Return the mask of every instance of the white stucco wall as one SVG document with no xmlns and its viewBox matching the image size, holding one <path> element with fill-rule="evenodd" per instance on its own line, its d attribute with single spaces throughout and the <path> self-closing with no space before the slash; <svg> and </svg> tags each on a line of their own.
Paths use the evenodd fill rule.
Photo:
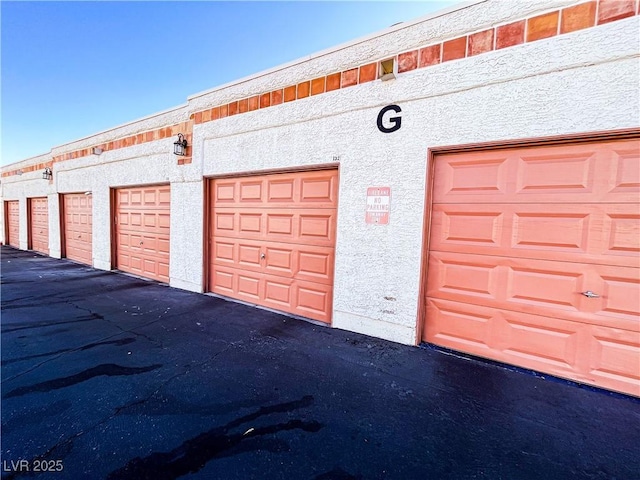
<svg viewBox="0 0 640 480">
<path fill-rule="evenodd" d="M 178 167 L 172 152 L 173 137 L 56 164 L 53 187 L 40 180 L 18 177 L 3 178 L 2 199 L 50 195 L 50 220 L 58 207 L 55 192 L 93 192 L 93 261 L 96 268 L 111 269 L 109 192 L 112 187 L 170 182 L 172 191 L 170 285 L 198 292 L 203 290 L 204 176 L 334 163 L 339 156 L 340 179 L 336 251 L 333 326 L 409 344 L 415 343 L 422 245 L 427 153 L 430 147 L 626 128 L 640 127 L 639 58 L 640 19 L 636 16 L 601 26 L 409 72 L 387 82 L 376 81 L 194 126 L 193 135 L 193 164 Z M 57 154 L 188 119 L 187 113 L 354 66 L 435 41 L 446 39 L 576 2 L 558 0 L 522 2 L 499 1 L 481 2 L 419 23 L 409 22 L 366 40 L 229 85 L 191 97 L 188 105 L 170 112 L 56 149 Z M 366 189 L 370 186 L 391 186 L 390 224 L 385 226 L 365 224 Z M 379 110 L 390 103 L 402 107 L 402 129 L 389 135 L 379 132 L 375 124 Z M 60 250 L 59 226 L 50 221 L 50 247 L 53 255 Z M 26 244 L 26 204 L 20 204 L 25 218 L 20 230 Z"/>
</svg>

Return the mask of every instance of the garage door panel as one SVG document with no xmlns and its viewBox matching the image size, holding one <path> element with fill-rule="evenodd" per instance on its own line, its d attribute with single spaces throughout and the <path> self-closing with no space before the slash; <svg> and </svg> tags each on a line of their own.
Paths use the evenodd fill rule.
<svg viewBox="0 0 640 480">
<path fill-rule="evenodd" d="M 640 264 L 640 214 L 635 204 L 591 204 L 579 205 L 567 204 L 554 206 L 519 204 L 477 204 L 471 205 L 449 204 L 433 205 L 430 250 L 465 253 L 472 251 L 476 253 L 501 256 L 516 256 L 523 258 L 570 261 L 624 266 L 628 266 L 631 258 L 635 264 Z"/>
<path fill-rule="evenodd" d="M 142 263 L 142 259 L 138 256 L 137 252 L 133 254 L 128 256 L 127 259 L 126 265 L 131 269 L 130 273 L 142 275 L 143 273 Z"/>
<path fill-rule="evenodd" d="M 292 244 L 287 244 L 276 242 L 262 242 L 255 240 L 238 240 L 225 238 L 213 239 L 211 266 L 219 265 L 257 272 L 262 272 L 278 276 L 328 284 L 332 283 L 334 264 L 334 253 L 332 247 Z"/>
<path fill-rule="evenodd" d="M 423 340 L 489 358 L 640 396 L 640 140 L 627 141 L 598 142 L 441 155 L 436 157 L 427 273 L 426 321 Z"/>
<path fill-rule="evenodd" d="M 337 188 L 336 176 L 331 173 L 321 172 L 305 178 L 300 178 L 300 203 L 305 204 L 314 204 L 323 203 L 331 206 L 335 205 Z"/>
<path fill-rule="evenodd" d="M 295 178 L 290 176 L 287 178 L 271 179 L 267 181 L 267 202 L 270 204 L 279 204 L 285 202 L 292 204 L 296 202 L 295 192 L 296 186 Z"/>
<path fill-rule="evenodd" d="M 429 269 L 427 285 L 427 297 L 437 298 L 531 314 L 537 314 L 556 318 L 595 324 L 603 324 L 640 332 L 639 312 L 640 284 L 636 269 L 563 262 L 558 262 L 442 252 L 431 252 L 429 259 Z M 597 294 L 598 298 L 589 298 L 581 293 L 591 291 Z"/>
<path fill-rule="evenodd" d="M 267 277 L 265 280 L 265 302 L 279 308 L 289 308 L 296 303 L 293 300 L 293 293 L 292 282 L 293 281 L 281 278 L 275 279 Z"/>
<path fill-rule="evenodd" d="M 213 292 L 283 311 L 330 323 L 332 295 L 337 191 L 337 171 L 287 173 L 211 180 L 211 188 L 209 289 Z"/>
<path fill-rule="evenodd" d="M 328 284 L 332 283 L 334 272 L 334 251 L 329 249 L 320 250 L 319 248 L 313 249 L 309 247 L 297 251 L 297 277 L 305 280 Z"/>
<path fill-rule="evenodd" d="M 566 147 L 547 148 L 542 150 L 543 153 L 529 153 L 522 151 L 515 153 L 512 159 L 516 164 L 517 179 L 515 191 L 515 195 L 525 200 L 529 194 L 537 197 L 542 193 L 546 195 L 553 194 L 565 194 L 571 197 L 593 195 L 595 187 L 597 150 L 590 146 L 586 149 L 578 148 L 568 152 Z M 536 149 L 527 152 L 540 151 Z"/>
<path fill-rule="evenodd" d="M 550 251 L 583 255 L 589 250 L 590 233 L 594 231 L 592 224 L 594 215 L 589 212 L 579 211 L 571 212 L 554 210 L 553 214 L 541 211 L 517 211 L 513 213 L 512 221 L 513 237 L 513 247 L 521 250 Z"/>
<path fill-rule="evenodd" d="M 479 205 L 470 209 L 459 205 L 434 205 L 432 213 L 432 248 L 439 250 L 446 250 L 457 251 L 456 246 L 465 249 L 470 246 L 498 248 L 504 248 L 503 232 L 504 228 L 504 219 L 508 214 L 502 212 L 502 206 L 496 205 Z"/>
<path fill-rule="evenodd" d="M 234 180 L 217 180 L 212 189 L 212 205 L 215 205 L 219 207 L 224 206 L 232 206 L 237 203 L 236 192 L 236 186 L 237 182 Z"/>
<path fill-rule="evenodd" d="M 640 396 L 640 345 L 640 333 L 601 327 L 592 327 L 590 365 L 589 375 L 600 385 Z"/>
<path fill-rule="evenodd" d="M 214 226 L 213 234 L 216 236 L 223 236 L 228 235 L 235 236 L 234 233 L 236 230 L 236 214 L 231 212 L 223 211 L 215 211 L 213 214 L 214 219 L 213 228 Z"/>
<path fill-rule="evenodd" d="M 445 198 L 451 202 L 455 199 L 466 199 L 471 196 L 476 196 L 484 199 L 493 197 L 497 194 L 507 194 L 507 182 L 510 166 L 510 159 L 503 154 L 497 152 L 490 156 L 479 154 L 453 155 L 444 160 L 437 162 L 435 176 L 438 180 L 434 187 L 434 204 Z"/>
<path fill-rule="evenodd" d="M 213 266 L 210 271 L 208 286 L 209 291 L 229 296 L 233 296 L 237 289 L 236 271 L 234 269 L 221 266 Z"/>
<path fill-rule="evenodd" d="M 130 247 L 131 245 L 130 236 L 129 234 L 120 232 L 118 235 L 118 246 L 121 247 Z"/>
<path fill-rule="evenodd" d="M 159 278 L 164 278 L 168 279 L 169 278 L 170 270 L 170 266 L 168 261 L 161 260 L 157 262 L 157 264 L 158 270 L 157 270 Z"/>
<path fill-rule="evenodd" d="M 158 216 L 154 214 L 145 213 L 144 215 L 143 213 L 143 222 L 145 230 L 152 229 L 154 229 L 158 226 L 157 223 L 159 215 Z"/>
<path fill-rule="evenodd" d="M 238 266 L 243 269 L 252 268 L 259 270 L 261 269 L 261 245 L 252 245 L 244 243 L 240 243 L 238 246 Z"/>
<path fill-rule="evenodd" d="M 594 312 L 599 315 L 604 316 L 602 320 L 605 324 L 609 324 L 609 320 L 604 317 L 621 318 L 625 318 L 632 322 L 640 323 L 640 278 L 638 275 L 638 269 L 629 268 L 600 267 L 598 272 L 602 281 L 601 294 L 602 303 L 593 302 L 595 306 L 602 307 Z"/>
<path fill-rule="evenodd" d="M 170 205 L 171 193 L 170 186 L 165 186 L 156 190 L 158 196 L 156 205 L 164 207 L 168 210 L 170 209 Z"/>
<path fill-rule="evenodd" d="M 334 170 L 312 172 L 303 172 L 246 177 L 242 177 L 235 179 L 219 179 L 211 190 L 212 194 L 211 198 L 212 204 L 222 208 L 250 207 L 252 205 L 263 205 L 272 208 L 286 208 L 290 209 L 307 208 L 324 208 L 333 209 L 337 202 L 338 187 L 337 176 Z"/>
<path fill-rule="evenodd" d="M 438 157 L 435 167 L 433 203 L 565 203 L 602 202 L 620 203 L 635 202 L 640 188 L 640 173 L 637 166 L 640 159 L 640 150 L 637 140 L 579 144 L 570 146 L 518 148 L 492 152 L 468 152 Z"/>
<path fill-rule="evenodd" d="M 8 231 L 8 236 L 7 243 L 12 246 L 16 248 L 20 248 L 19 241 L 19 201 L 7 201 L 5 204 L 7 213 Z"/>
<path fill-rule="evenodd" d="M 259 302 L 262 296 L 261 293 L 261 277 L 244 271 L 237 274 L 238 276 L 238 282 L 237 293 L 244 299 L 254 302 Z"/>
<path fill-rule="evenodd" d="M 263 200 L 263 180 L 241 180 L 238 182 L 239 190 L 239 201 L 242 203 L 261 203 Z"/>
<path fill-rule="evenodd" d="M 584 291 L 588 285 L 587 274 L 580 265 L 555 262 L 551 263 L 542 261 L 519 262 L 511 259 L 507 259 L 501 262 L 507 270 L 507 281 L 505 286 L 507 295 L 506 301 L 511 305 L 518 304 L 525 308 L 556 309 L 566 312 L 578 312 L 582 300 L 578 293 Z"/>
<path fill-rule="evenodd" d="M 611 169 L 612 179 L 610 193 L 615 194 L 629 195 L 629 202 L 634 202 L 640 192 L 640 148 L 637 141 L 631 141 L 614 146 L 612 149 L 611 161 L 615 167 Z"/>
<path fill-rule="evenodd" d="M 296 230 L 295 232 L 294 223 L 295 219 L 293 214 L 279 212 L 265 213 L 266 221 L 266 234 L 272 237 L 276 236 L 291 241 L 295 240 Z"/>
<path fill-rule="evenodd" d="M 558 322 L 557 319 L 544 317 L 537 315 L 528 316 L 516 315 L 511 312 L 504 313 L 505 321 L 505 333 L 507 346 L 504 350 L 505 356 L 518 357 L 517 363 L 527 363 L 538 364 L 535 368 L 540 368 L 542 363 L 546 367 L 563 371 L 574 370 L 574 366 L 578 364 L 578 354 L 580 346 L 580 340 L 586 337 L 581 333 L 584 329 L 579 323 L 567 322 Z"/>
<path fill-rule="evenodd" d="M 119 253 L 117 258 L 118 264 L 120 268 L 125 267 L 130 267 L 131 262 L 130 261 L 130 255 L 121 253 Z"/>
<path fill-rule="evenodd" d="M 264 268 L 267 273 L 271 273 L 282 276 L 291 277 L 295 274 L 295 262 L 296 250 L 277 244 L 274 246 L 264 246 L 265 262 L 265 266 Z"/>
<path fill-rule="evenodd" d="M 159 231 L 168 231 L 170 227 L 170 217 L 169 213 L 163 214 L 162 213 L 157 215 L 157 227 Z"/>
<path fill-rule="evenodd" d="M 263 231 L 263 227 L 262 225 L 263 219 L 263 215 L 260 213 L 244 213 L 240 212 L 242 213 L 238 213 L 238 233 L 243 236 L 247 234 L 256 234 L 260 235 Z"/>
<path fill-rule="evenodd" d="M 444 300 L 434 299 L 429 301 L 427 307 L 430 321 L 426 326 L 429 331 L 428 335 L 441 345 L 457 350 L 462 350 L 479 356 L 538 370 L 635 395 L 640 395 L 640 333 L 561 320 L 549 317 L 517 314 L 479 306 L 461 304 Z"/>
<path fill-rule="evenodd" d="M 425 336 L 441 345 L 451 348 L 464 350 L 482 356 L 487 356 L 490 349 L 492 324 L 495 323 L 494 317 L 498 312 L 482 307 L 471 304 L 463 304 L 439 299 L 429 298 L 427 305 L 427 316 L 429 320 L 425 326 Z"/>
<path fill-rule="evenodd" d="M 316 243 L 320 242 L 325 243 L 334 243 L 334 234 L 333 227 L 335 224 L 334 214 L 330 213 L 324 213 L 308 212 L 310 213 L 301 214 L 299 221 L 299 233 L 300 239 L 306 243 Z"/>
<path fill-rule="evenodd" d="M 265 306 L 328 323 L 330 319 L 332 292 L 332 286 L 268 275 L 264 275 L 265 293 L 264 299 L 261 303 Z"/>
<path fill-rule="evenodd" d="M 163 258 L 167 258 L 170 252 L 170 241 L 169 237 L 160 237 L 158 238 L 157 239 L 157 253 L 162 255 Z"/>
<path fill-rule="evenodd" d="M 232 241 L 227 241 L 215 239 L 213 244 L 212 257 L 213 262 L 217 264 L 227 264 L 232 265 L 236 260 L 236 243 Z"/>
<path fill-rule="evenodd" d="M 447 254 L 440 252 L 431 252 L 429 262 L 429 278 L 427 296 L 442 298 L 448 295 L 459 295 L 476 298 L 498 299 L 499 291 L 499 280 L 498 275 L 502 274 L 502 269 L 492 263 L 493 259 L 480 256 L 468 255 L 464 256 Z"/>
<path fill-rule="evenodd" d="M 607 209 L 603 225 L 603 254 L 617 256 L 629 257 L 634 259 L 633 264 L 638 265 L 640 261 L 640 214 L 637 205 L 629 204 L 631 205 L 619 205 L 618 208 L 611 208 Z M 610 264 L 613 260 L 609 256 L 606 263 Z"/>
<path fill-rule="evenodd" d="M 332 286 L 307 282 L 276 276 L 232 269 L 219 266 L 216 266 L 211 273 L 209 287 L 212 292 L 223 295 L 230 296 L 252 303 L 325 322 L 330 322 L 331 303 L 333 290 Z"/>
<path fill-rule="evenodd" d="M 477 305 L 470 305 L 432 298 L 427 305 L 430 323 L 427 327 L 430 337 L 437 339 L 439 344 L 458 350 L 463 350 L 476 355 L 522 366 L 526 368 L 541 369 L 565 376 L 577 372 L 576 367 L 579 363 L 579 353 L 582 347 L 588 347 L 588 327 L 576 322 L 564 321 L 537 315 L 518 314 Z"/>
<path fill-rule="evenodd" d="M 296 306 L 297 313 L 304 316 L 326 322 L 330 322 L 331 303 L 333 290 L 332 286 L 325 285 L 307 282 L 297 282 L 297 301 Z"/>
<path fill-rule="evenodd" d="M 116 214 L 117 262 L 116 268 L 138 275 L 165 282 L 169 281 L 170 231 L 170 186 L 150 186 L 120 189 L 116 190 L 117 206 Z"/>
<path fill-rule="evenodd" d="M 320 209 L 298 209 L 286 210 L 278 208 L 270 209 L 251 209 L 239 208 L 232 211 L 228 209 L 215 209 L 212 214 L 214 218 L 212 231 L 213 237 L 237 237 L 260 240 L 266 237 L 270 240 L 286 243 L 299 243 L 332 246 L 335 242 L 335 211 Z"/>
</svg>

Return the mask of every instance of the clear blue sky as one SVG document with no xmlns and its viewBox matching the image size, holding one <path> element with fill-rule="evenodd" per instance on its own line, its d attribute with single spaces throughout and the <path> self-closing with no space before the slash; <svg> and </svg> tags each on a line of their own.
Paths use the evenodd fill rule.
<svg viewBox="0 0 640 480">
<path fill-rule="evenodd" d="M 48 152 L 50 148 L 184 103 L 188 96 L 383 29 L 398 22 L 410 20 L 453 5 L 459 1 L 391 2 L 222 2 L 193 1 L 173 2 L 24 2 L 1 1 L 1 115 L 2 165 Z"/>
</svg>

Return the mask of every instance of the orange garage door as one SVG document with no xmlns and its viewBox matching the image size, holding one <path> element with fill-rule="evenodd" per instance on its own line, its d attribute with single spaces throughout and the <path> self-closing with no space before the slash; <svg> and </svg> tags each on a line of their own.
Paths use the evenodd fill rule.
<svg viewBox="0 0 640 480">
<path fill-rule="evenodd" d="M 640 396 L 640 140 L 626 140 L 442 155 L 436 155 L 427 281 L 427 306 L 423 340 L 432 343 L 586 383 Z"/>
<path fill-rule="evenodd" d="M 19 201 L 15 201 L 6 201 L 5 204 L 7 223 L 7 228 L 6 230 L 8 238 L 7 239 L 7 244 L 19 249 Z"/>
<path fill-rule="evenodd" d="M 63 197 L 64 221 L 65 256 L 70 259 L 92 266 L 92 196 L 83 194 L 64 194 Z"/>
<path fill-rule="evenodd" d="M 211 180 L 210 196 L 209 263 L 208 291 L 328 323 L 331 321 L 337 194 L 337 169 Z"/>
<path fill-rule="evenodd" d="M 49 255 L 48 238 L 48 199 L 45 197 L 28 199 L 29 211 L 29 221 L 30 249 Z"/>
<path fill-rule="evenodd" d="M 115 193 L 116 211 L 115 223 L 116 239 L 116 269 L 168 283 L 169 276 L 170 185 L 162 186 L 149 186 L 117 189 Z"/>
</svg>

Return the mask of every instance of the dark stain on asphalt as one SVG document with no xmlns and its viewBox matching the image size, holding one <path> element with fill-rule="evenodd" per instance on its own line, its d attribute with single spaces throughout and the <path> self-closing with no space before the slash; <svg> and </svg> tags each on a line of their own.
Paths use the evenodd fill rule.
<svg viewBox="0 0 640 480">
<path fill-rule="evenodd" d="M 153 286 L 164 286 L 161 284 L 150 280 L 146 281 L 128 282 L 123 284 L 117 285 L 109 285 L 105 286 L 104 291 L 111 293 L 119 291 L 130 291 L 134 289 L 141 288 L 145 288 Z"/>
<path fill-rule="evenodd" d="M 254 406 L 262 401 L 266 401 L 266 398 L 254 397 L 246 400 L 221 404 L 211 404 L 203 405 L 186 401 L 178 397 L 168 394 L 162 394 L 158 392 L 143 402 L 138 402 L 121 408 L 118 412 L 119 415 L 138 415 L 153 416 L 176 415 L 199 415 L 204 416 L 228 414 L 242 408 L 249 408 Z"/>
<path fill-rule="evenodd" d="M 78 384 L 99 376 L 126 376 L 144 373 L 152 371 L 163 366 L 159 364 L 156 364 L 144 367 L 129 367 L 113 364 L 102 364 L 71 376 L 54 379 L 32 385 L 20 387 L 12 390 L 1 398 L 11 398 L 37 392 L 46 392 L 67 387 Z"/>
<path fill-rule="evenodd" d="M 7 365 L 17 362 L 34 359 L 36 358 L 52 356 L 64 353 L 76 351 L 83 351 L 101 346 L 108 345 L 123 346 L 136 341 L 135 337 L 109 341 L 97 342 L 82 346 L 83 347 L 63 349 L 50 352 L 3 360 L 0 363 L 1 367 Z"/>
<path fill-rule="evenodd" d="M 2 333 L 4 334 L 16 331 L 42 328 L 66 324 L 84 322 L 96 320 L 103 320 L 104 318 L 101 314 L 92 313 L 91 314 L 77 317 L 72 320 L 68 320 L 55 322 L 28 322 L 25 324 L 11 323 L 12 328 L 8 328 L 2 329 Z M 7 309 L 4 306 L 3 309 Z"/>
<path fill-rule="evenodd" d="M 281 423 L 247 429 L 244 433 L 228 433 L 232 429 L 274 413 L 285 413 L 312 405 L 314 401 L 313 396 L 308 395 L 298 400 L 260 408 L 255 412 L 236 419 L 220 427 L 214 428 L 186 441 L 176 448 L 168 452 L 156 452 L 144 458 L 136 457 L 121 468 L 110 473 L 106 479 L 110 480 L 141 479 L 166 480 L 175 479 L 187 474 L 199 472 L 211 459 L 230 456 L 249 451 L 264 450 L 275 452 L 288 451 L 289 445 L 281 439 L 264 437 L 281 431 L 298 430 L 315 433 L 325 426 L 317 421 L 308 421 L 296 419 Z"/>
</svg>

